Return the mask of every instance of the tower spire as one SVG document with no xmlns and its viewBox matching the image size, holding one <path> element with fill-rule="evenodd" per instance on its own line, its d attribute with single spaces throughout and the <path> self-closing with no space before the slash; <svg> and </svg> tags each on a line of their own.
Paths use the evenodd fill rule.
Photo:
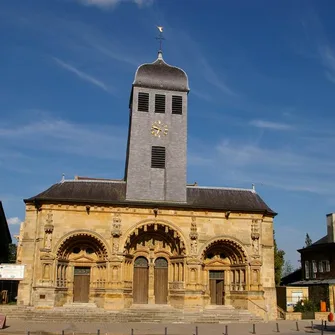
<svg viewBox="0 0 335 335">
<path fill-rule="evenodd" d="M 159 33 L 158 37 L 155 38 L 158 40 L 159 40 L 159 45 L 158 58 L 161 59 L 162 59 L 162 42 L 165 38 L 163 36 L 163 27 L 161 26 L 157 26 L 158 31 L 159 29 Z"/>
</svg>

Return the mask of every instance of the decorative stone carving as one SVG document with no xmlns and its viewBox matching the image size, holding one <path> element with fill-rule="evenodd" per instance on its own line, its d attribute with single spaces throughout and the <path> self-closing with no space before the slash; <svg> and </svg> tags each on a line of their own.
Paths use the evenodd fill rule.
<svg viewBox="0 0 335 335">
<path fill-rule="evenodd" d="M 196 218 L 194 217 L 192 217 L 191 227 L 190 231 L 190 235 L 189 235 L 191 240 L 194 240 L 198 239 L 198 235 L 196 222 Z"/>
<path fill-rule="evenodd" d="M 260 228 L 260 224 L 261 220 L 253 219 L 255 220 L 252 220 L 251 230 L 252 248 L 253 253 L 253 257 L 259 257 L 259 250 Z"/>
<path fill-rule="evenodd" d="M 121 223 L 122 221 L 119 213 L 114 213 L 112 228 L 111 234 L 113 237 L 112 252 L 115 254 L 119 252 L 119 239 L 122 234 L 121 227 Z"/>
<path fill-rule="evenodd" d="M 190 249 L 191 255 L 196 255 L 198 251 L 198 235 L 196 222 L 196 218 L 193 216 L 192 215 L 192 220 L 191 225 L 190 232 L 189 236 L 191 240 L 191 251 Z"/>
<path fill-rule="evenodd" d="M 22 245 L 24 230 L 24 222 L 22 222 L 20 226 L 20 230 L 19 235 L 14 235 L 17 241 L 17 257 L 16 259 L 17 263 L 21 263 L 22 257 Z"/>
<path fill-rule="evenodd" d="M 194 239 L 192 240 L 191 241 L 191 254 L 193 255 L 197 254 L 197 241 L 198 240 Z"/>
<path fill-rule="evenodd" d="M 122 235 L 121 226 L 121 218 L 119 213 L 115 213 L 113 218 L 113 222 L 112 229 L 111 233 L 113 237 L 120 237 Z"/>
<path fill-rule="evenodd" d="M 44 248 L 48 250 L 51 250 L 52 244 L 52 234 L 54 229 L 53 220 L 53 215 L 51 211 L 49 211 L 47 215 L 46 223 L 44 226 L 45 235 L 44 242 Z"/>
</svg>

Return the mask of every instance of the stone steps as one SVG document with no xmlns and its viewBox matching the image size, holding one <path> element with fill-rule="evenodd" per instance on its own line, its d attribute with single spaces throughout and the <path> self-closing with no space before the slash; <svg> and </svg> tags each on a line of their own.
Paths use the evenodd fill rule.
<svg viewBox="0 0 335 335">
<path fill-rule="evenodd" d="M 97 308 L 84 308 L 79 306 L 63 307 L 58 307 L 51 309 L 39 309 L 31 307 L 11 306 L 0 306 L 0 314 L 5 314 L 8 319 L 13 319 L 30 320 L 38 322 L 93 322 L 116 323 L 128 322 L 149 323 L 219 323 L 242 322 L 257 322 L 264 321 L 259 317 L 255 316 L 246 310 L 238 310 L 228 306 L 222 306 L 206 308 L 202 311 L 185 311 L 176 309 L 169 306 L 149 307 L 142 307 L 136 306 L 120 311 L 108 311 Z"/>
</svg>

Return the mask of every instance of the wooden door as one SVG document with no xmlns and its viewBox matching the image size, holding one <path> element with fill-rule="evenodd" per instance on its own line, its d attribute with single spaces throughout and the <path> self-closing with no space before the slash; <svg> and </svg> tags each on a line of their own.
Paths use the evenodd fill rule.
<svg viewBox="0 0 335 335">
<path fill-rule="evenodd" d="M 224 303 L 224 281 L 222 280 L 216 280 L 216 305 L 223 305 Z"/>
<path fill-rule="evenodd" d="M 209 276 L 209 284 L 210 292 L 211 304 L 214 305 L 224 305 L 224 282 L 223 278 L 224 276 L 224 272 L 222 271 L 210 271 Z"/>
<path fill-rule="evenodd" d="M 148 302 L 148 278 L 149 280 L 148 271 L 148 262 L 146 258 L 144 257 L 139 257 L 135 260 L 134 264 L 133 287 L 133 303 L 136 304 L 147 304 Z"/>
<path fill-rule="evenodd" d="M 167 304 L 168 288 L 168 263 L 166 259 L 164 258 L 157 258 L 155 262 L 154 283 L 155 304 Z"/>
<path fill-rule="evenodd" d="M 90 268 L 75 267 L 74 272 L 74 297 L 73 301 L 75 302 L 88 303 L 89 301 L 89 297 L 90 275 Z"/>
</svg>

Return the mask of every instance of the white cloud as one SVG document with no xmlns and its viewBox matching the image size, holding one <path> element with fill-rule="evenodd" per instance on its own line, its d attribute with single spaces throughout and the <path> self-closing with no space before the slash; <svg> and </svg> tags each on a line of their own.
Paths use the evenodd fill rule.
<svg viewBox="0 0 335 335">
<path fill-rule="evenodd" d="M 87 6 L 95 6 L 104 9 L 110 8 L 120 3 L 128 2 L 132 2 L 138 5 L 139 7 L 147 5 L 151 5 L 153 2 L 153 0 L 77 0 L 77 2 Z"/>
<path fill-rule="evenodd" d="M 272 145 L 263 138 L 262 144 L 257 144 L 245 142 L 239 142 L 229 139 L 223 139 L 217 145 L 213 144 L 207 144 L 205 148 L 198 145 L 194 146 L 194 151 L 191 145 L 189 156 L 190 157 L 189 164 L 195 169 L 199 169 L 199 173 L 206 167 L 208 170 L 208 174 L 219 176 L 220 180 L 215 182 L 224 185 L 250 185 L 253 183 L 279 189 L 294 191 L 304 191 L 326 195 L 333 195 L 335 187 L 335 160 L 332 154 L 332 148 L 335 142 L 335 139 L 330 139 L 325 143 L 318 142 L 314 145 L 319 145 L 319 151 L 309 151 L 310 141 L 305 138 L 301 140 L 303 144 L 299 142 L 295 143 L 276 146 Z"/>
<path fill-rule="evenodd" d="M 282 123 L 268 121 L 262 120 L 251 120 L 249 124 L 256 127 L 265 129 L 282 130 L 289 130 L 293 128 L 291 125 Z"/>
<path fill-rule="evenodd" d="M 60 66 L 65 69 L 75 74 L 80 78 L 98 87 L 99 87 L 105 91 L 111 93 L 113 92 L 113 88 L 109 87 L 104 83 L 100 80 L 99 80 L 88 74 L 65 62 L 55 57 L 53 57 L 54 61 Z"/>
<path fill-rule="evenodd" d="M 120 127 L 106 126 L 95 124 L 86 124 L 88 125 L 74 123 L 64 120 L 49 118 L 45 117 L 44 119 L 19 125 L 8 125 L 0 129 L 0 150 L 5 151 L 12 152 L 17 146 L 17 150 L 27 149 L 44 150 L 54 152 L 60 152 L 78 156 L 99 158 L 104 159 L 119 159 L 124 158 L 124 154 L 127 130 Z M 7 144 L 10 148 L 6 149 Z"/>
<path fill-rule="evenodd" d="M 17 225 L 21 224 L 22 221 L 17 217 L 12 217 L 8 219 L 7 218 L 7 223 L 10 225 Z"/>
</svg>

